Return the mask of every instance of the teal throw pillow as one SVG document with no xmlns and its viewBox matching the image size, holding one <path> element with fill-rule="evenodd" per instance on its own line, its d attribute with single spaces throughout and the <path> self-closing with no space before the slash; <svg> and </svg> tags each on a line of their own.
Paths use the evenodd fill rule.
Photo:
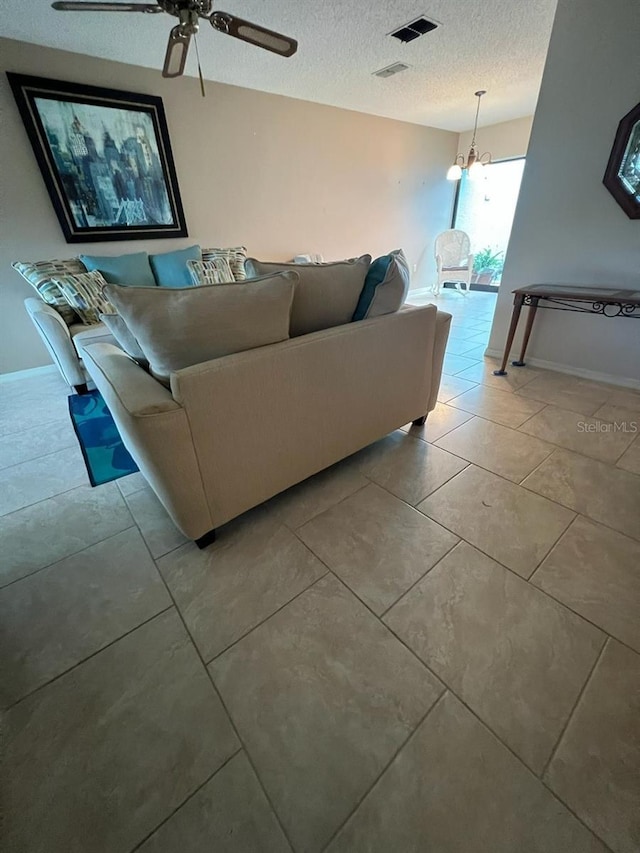
<svg viewBox="0 0 640 853">
<path fill-rule="evenodd" d="M 396 249 L 390 253 L 375 260 L 370 266 L 352 321 L 358 321 L 396 312 L 402 307 L 410 287 L 410 278 L 409 265 L 402 249 Z"/>
<path fill-rule="evenodd" d="M 147 252 L 140 252 L 115 256 L 102 256 L 80 255 L 80 259 L 89 271 L 98 270 L 108 283 L 133 286 L 155 286 L 156 283 L 149 262 Z"/>
<path fill-rule="evenodd" d="M 202 252 L 199 245 L 194 245 L 188 248 L 160 254 L 150 254 L 149 261 L 157 284 L 162 287 L 182 288 L 194 286 L 187 263 L 189 261 L 202 261 Z"/>
<path fill-rule="evenodd" d="M 352 321 L 358 321 L 364 319 L 371 303 L 375 295 L 376 289 L 384 280 L 386 276 L 393 257 L 389 254 L 375 259 L 370 265 L 358 303 L 352 319 Z"/>
</svg>

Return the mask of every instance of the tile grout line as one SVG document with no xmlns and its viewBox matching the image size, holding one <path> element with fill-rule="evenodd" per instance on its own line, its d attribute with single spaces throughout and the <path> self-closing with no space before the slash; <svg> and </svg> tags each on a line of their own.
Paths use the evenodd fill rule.
<svg viewBox="0 0 640 853">
<path fill-rule="evenodd" d="M 509 571 L 521 579 L 521 580 L 528 581 L 528 577 L 525 577 L 501 561 L 496 557 L 490 554 L 477 545 L 466 539 L 462 535 L 446 525 L 446 524 L 432 517 L 426 511 L 419 509 L 416 505 L 415 509 L 427 518 L 442 527 L 453 535 L 457 536 L 460 540 L 465 542 Z M 548 498 L 530 490 L 526 490 L 532 494 L 541 497 L 550 502 L 555 504 L 563 509 L 574 513 L 574 517 L 566 526 L 556 541 L 557 542 L 568 529 L 578 515 L 575 511 L 568 508 Z M 480 469 L 496 476 L 513 486 L 519 486 L 520 484 L 515 483 L 499 475 L 494 472 L 490 472 L 485 469 Z M 472 465 L 478 468 L 482 468 L 474 463 L 470 463 L 467 467 L 450 479 L 453 479 L 461 475 Z M 436 494 L 442 486 L 441 486 L 429 495 L 424 500 Z M 548 552 L 546 552 L 542 560 L 546 559 Z M 449 480 L 443 486 L 450 482 Z M 538 566 L 533 570 L 537 570 Z"/>
<path fill-rule="evenodd" d="M 523 578 L 527 583 L 533 575 L 555 547 L 564 536 L 575 521 L 579 515 L 575 511 L 571 510 L 573 513 L 573 517 L 563 529 L 542 556 L 533 570 L 527 577 Z"/>
<path fill-rule="evenodd" d="M 563 807 L 567 812 L 571 814 L 576 821 L 585 828 L 590 835 L 598 841 L 606 853 L 620 853 L 620 851 L 614 851 L 604 839 L 594 831 L 576 811 L 556 794 L 548 785 L 542 777 L 538 777 L 540 782 L 549 795 Z"/>
<path fill-rule="evenodd" d="M 532 494 L 539 496 L 561 508 L 569 510 L 595 524 L 600 525 L 615 533 L 626 537 L 635 542 L 640 542 L 640 535 L 636 536 L 612 527 L 607 523 L 601 520 L 588 515 L 583 511 L 577 510 L 543 494 L 530 487 L 525 485 L 525 481 L 535 473 L 544 464 L 550 460 L 554 453 L 558 452 L 558 450 L 567 452 L 606 466 L 615 471 L 621 471 L 624 473 L 628 473 L 637 478 L 639 487 L 640 487 L 640 474 L 634 474 L 634 472 L 626 472 L 625 469 L 619 469 L 613 464 L 601 462 L 564 448 L 557 448 L 519 484 L 515 484 L 525 489 Z"/>
<path fill-rule="evenodd" d="M 441 557 L 401 594 L 397 600 L 396 600 L 377 616 L 385 625 L 384 621 L 384 617 L 397 605 L 422 581 L 464 541 L 458 536 L 458 541 L 451 546 Z"/>
<path fill-rule="evenodd" d="M 170 597 L 174 607 L 193 648 L 203 667 L 215 694 L 223 709 L 238 742 L 245 753 L 252 770 L 275 818 L 284 836 L 292 851 L 296 851 L 293 844 L 258 772 L 254 762 L 246 745 L 220 692 L 217 687 L 210 671 L 204 660 L 169 587 L 154 559 L 154 565 Z"/>
<path fill-rule="evenodd" d="M 515 431 L 519 432 L 524 436 L 532 437 L 551 445 L 553 449 L 552 451 L 559 450 L 570 452 L 596 462 L 600 462 L 602 464 L 611 466 L 613 468 L 617 468 L 617 463 L 621 457 L 625 454 L 635 439 L 635 437 L 626 448 L 625 447 L 618 457 L 614 460 L 605 460 L 564 445 L 559 444 L 547 438 L 542 438 L 522 430 L 522 427 L 528 422 L 526 421 L 519 427 L 515 428 Z M 542 409 L 541 411 L 531 417 L 535 417 L 543 411 Z M 602 423 L 608 423 L 603 421 Z"/>
<path fill-rule="evenodd" d="M 0 585 L 0 595 L 2 595 L 3 591 L 22 581 L 32 577 L 42 572 L 47 569 L 51 569 L 68 559 L 76 556 L 125 532 L 134 528 L 139 530 L 132 516 L 132 523 L 123 529 L 104 537 L 89 545 L 86 545 L 81 548 L 55 560 L 53 562 L 15 578 L 12 580 Z M 144 537 L 140 534 L 144 542 Z"/>
<path fill-rule="evenodd" d="M 409 650 L 445 688 L 445 692 L 451 693 L 467 710 L 516 760 L 528 773 L 532 776 L 586 828 L 593 836 L 602 841 L 598 835 L 554 792 L 544 780 L 542 775 L 546 770 L 546 766 L 539 776 L 524 760 L 467 702 L 462 697 L 410 648 L 406 642 L 387 624 L 382 622 L 387 628 L 405 648 Z M 580 699 L 595 668 L 595 663 L 579 695 Z M 603 650 L 609 639 L 607 636 L 602 649 L 596 659 L 596 665 L 602 654 Z M 565 725 L 561 734 L 559 740 L 564 732 Z"/>
<path fill-rule="evenodd" d="M 135 853 L 162 827 L 184 806 L 196 795 L 237 756 L 243 752 L 243 748 L 240 747 L 231 755 L 212 773 L 201 783 L 194 788 L 178 805 L 175 809 L 138 842 L 128 853 Z"/>
<path fill-rule="evenodd" d="M 527 582 L 535 589 L 543 593 L 549 598 L 585 622 L 605 635 L 606 638 L 615 641 L 635 654 L 640 656 L 640 648 L 636 648 L 630 645 L 628 641 L 622 639 L 605 628 L 584 615 L 533 581 L 533 574 Z M 550 555 L 551 551 L 536 569 L 534 575 L 541 569 L 543 564 Z M 585 518 L 582 516 L 577 516 L 571 524 L 570 527 L 580 518 Z M 559 544 L 559 539 L 554 548 Z"/>
<path fill-rule="evenodd" d="M 0 467 L 0 475 L 1 475 L 20 465 L 26 464 L 44 459 L 45 458 L 51 456 L 60 451 L 75 447 L 75 443 L 71 443 L 56 447 L 54 450 L 48 450 L 35 456 L 31 456 L 23 460 Z M 5 438 L 7 437 L 0 437 L 0 444 Z M 19 435 L 22 433 L 16 433 L 13 435 Z"/>
<path fill-rule="evenodd" d="M 586 687 L 590 680 L 592 676 L 598 661 L 604 652 L 604 650 L 609 641 L 609 636 L 605 637 L 605 640 L 599 654 L 595 664 L 589 676 L 588 676 L 584 686 L 583 687 L 581 693 L 576 702 L 576 705 L 569 716 L 569 719 L 565 725 L 563 731 L 559 737 L 558 742 L 555 747 L 554 750 L 554 754 L 557 749 L 564 734 L 564 731 L 568 725 L 571 718 L 572 717 L 579 702 L 582 694 L 586 689 Z M 532 578 L 538 570 L 544 561 L 548 556 L 548 554 L 547 554 L 536 568 L 532 574 L 529 579 L 523 578 L 519 575 L 517 575 L 521 580 L 525 580 L 525 582 L 526 582 Z M 566 532 L 569 528 L 575 521 L 578 516 L 575 516 L 573 520 L 572 520 L 570 524 L 566 529 L 560 536 L 556 542 L 552 547 L 548 553 L 550 553 L 556 546 L 558 542 Z M 229 757 L 219 769 L 214 772 L 210 778 L 212 778 L 225 764 L 238 754 L 242 751 L 242 746 L 240 749 L 236 751 L 233 755 Z M 436 701 L 430 710 L 432 710 L 435 706 L 446 693 L 446 687 L 444 691 L 441 695 Z M 372 787 L 375 786 L 379 780 L 386 771 L 387 768 L 385 768 L 378 778 L 374 783 Z M 165 610 L 161 611 L 158 613 L 153 617 L 151 617 L 151 619 L 155 618 L 157 616 L 162 615 L 160 614 L 166 612 L 166 610 L 170 610 L 172 608 L 170 607 L 169 607 Z M 351 816 L 357 809 L 362 801 L 359 801 L 361 802 L 357 804 L 350 816 L 346 819 L 345 823 L 349 820 Z M 555 798 L 559 800 L 559 799 L 555 793 L 546 785 L 545 786 L 549 791 Z M 323 575 L 315 581 L 313 582 L 316 583 L 324 577 L 326 577 L 326 573 Z M 580 820 L 574 812 L 568 807 L 567 807 L 570 812 L 579 820 Z M 273 807 L 270 800 L 268 800 L 272 807 L 273 811 L 277 818 L 277 813 Z M 230 716 L 227 710 L 227 713 L 231 721 L 231 723 L 235 731 L 235 726 L 232 721 Z M 337 834 L 344 824 L 337 830 L 336 831 L 332 837 L 333 838 Z M 147 546 L 146 541 L 142 535 L 141 530 L 140 533 L 147 548 L 148 550 L 148 544 Z M 382 615 L 383 616 L 387 613 L 389 609 L 395 605 L 391 605 Z M 378 614 L 372 614 L 381 621 L 382 621 L 382 618 L 378 616 L 376 615 Z M 430 673 L 431 671 L 428 666 L 426 666 L 423 661 L 420 662 L 424 665 L 425 665 L 428 670 Z M 402 599 L 408 590 L 401 596 L 400 595 L 400 599 L 398 599 L 398 601 Z M 194 792 L 191 794 L 190 794 L 188 798 L 184 802 L 185 802 L 192 797 Z M 289 602 L 288 602 L 285 604 L 280 608 L 278 609 L 282 609 L 284 607 L 286 607 Z M 302 593 L 303 592 L 310 588 L 311 587 L 307 587 L 307 588 L 297 595 L 301 595 Z M 500 743 L 502 743 L 501 739 L 496 735 L 492 732 L 498 739 Z M 306 543 L 301 543 L 306 547 L 313 553 L 313 551 L 306 546 Z M 452 549 L 449 549 L 451 550 L 456 547 L 460 543 L 456 543 L 456 545 L 452 546 Z M 421 577 L 423 577 L 431 571 L 431 569 L 430 569 Z M 179 610 L 176 605 L 176 608 L 181 618 L 182 618 Z M 249 629 L 251 630 L 247 633 L 252 633 L 250 632 L 256 628 L 254 627 L 259 627 L 257 626 L 253 627 L 255 628 Z M 178 806 L 174 811 L 174 813 L 178 810 L 181 806 Z M 295 532 L 295 530 L 290 531 L 295 535 L 297 536 L 297 534 Z M 255 768 L 253 768 L 255 773 L 256 773 L 257 778 L 259 779 L 257 772 L 256 770 L 255 772 Z M 136 627 L 140 627 L 146 623 L 144 622 L 138 626 Z M 160 559 L 158 558 L 151 558 L 154 559 L 154 564 L 156 563 L 156 559 Z M 503 567 L 506 569 L 510 571 L 513 571 L 508 568 L 509 567 Z M 539 591 L 546 592 L 538 587 L 535 588 L 541 590 Z M 134 519 L 134 526 L 138 526 Z M 413 586 L 418 583 L 420 579 L 417 580 Z M 426 718 L 430 712 L 429 710 L 425 716 Z M 566 607 L 562 602 L 558 602 L 563 606 Z M 190 633 L 189 636 L 193 643 L 193 637 L 192 639 Z M 589 828 L 587 827 L 592 834 L 594 832 Z M 595 520 L 594 519 L 594 523 L 601 524 L 601 522 L 595 522 Z M 36 573 L 41 570 L 36 570 L 36 572 L 32 573 L 32 574 Z M 482 724 L 486 726 L 486 725 L 481 719 Z M 167 820 L 168 820 L 168 818 L 160 824 L 161 825 Z M 552 758 L 550 758 L 548 764 L 551 762 Z M 137 848 L 141 845 L 137 845 L 135 849 L 139 849 Z M 180 545 L 176 547 L 178 548 L 183 546 L 181 545 Z M 317 555 L 314 554 L 317 560 L 318 559 Z M 438 678 L 438 682 L 440 682 L 442 680 Z M 226 710 L 226 708 L 223 702 L 223 707 L 225 707 L 225 712 Z M 522 763 L 523 763 L 521 759 L 517 759 Z M 85 546 L 88 548 L 93 547 L 91 546 Z M 240 743 L 242 743 L 242 741 L 243 740 L 239 739 Z M 253 767 L 253 764 L 254 763 L 250 762 L 252 767 Z M 412 508 L 416 509 L 416 507 L 414 505 Z M 208 780 L 207 780 L 202 784 L 204 785 Z M 84 547 L 81 551 L 86 550 Z M 387 625 L 384 626 L 389 630 Z M 545 766 L 545 771 L 543 771 L 543 773 L 546 772 L 546 768 Z M 452 691 L 453 695 L 457 695 Z M 415 728 L 417 729 L 421 723 Z M 552 499 L 546 498 L 547 500 L 551 500 Z M 367 486 L 364 486 L 360 488 L 364 488 Z M 466 541 L 463 539 L 461 539 L 461 541 Z M 106 646 L 103 648 L 107 648 L 109 646 Z M 604 525 L 602 526 L 607 527 L 607 525 Z M 407 505 L 411 506 L 413 505 L 409 504 Z M 121 533 L 125 531 L 120 531 L 120 533 Z M 615 531 L 615 532 L 619 533 L 619 531 Z M 458 534 L 454 534 L 454 535 L 458 536 Z M 112 537 L 106 537 L 107 539 Z M 55 565 L 55 563 L 53 564 L 49 564 L 51 565 Z M 267 617 L 268 620 L 271 617 Z M 583 618 L 584 620 L 584 616 L 579 618 Z M 117 639 L 122 639 L 122 637 L 121 637 Z M 116 642 L 118 640 L 116 640 L 112 642 Z M 98 651 L 102 651 L 104 649 L 102 649 Z M 394 495 L 394 497 L 395 497 L 397 498 L 398 497 Z M 171 552 L 167 552 L 167 554 L 172 552 L 170 551 Z M 19 580 L 21 579 L 16 579 L 16 581 Z M 367 795 L 368 794 L 365 794 L 365 798 Z M 62 560 L 66 558 L 61 558 Z M 313 584 L 312 584 L 309 586 L 313 586 Z M 553 596 L 551 596 L 549 597 L 553 598 Z M 173 597 L 171 599 L 173 602 Z M 126 636 L 126 634 L 121 636 Z M 96 654 L 100 652 L 96 652 L 95 654 Z M 81 661 L 80 663 L 81 663 L 85 661 Z M 112 534 L 115 535 L 119 535 L 117 534 Z M 74 552 L 77 553 L 81 553 L 79 552 Z M 144 620 L 147 621 L 151 621 L 149 620 Z M 391 493 L 389 492 L 389 494 L 393 494 Z M 427 518 L 426 514 L 425 512 L 425 515 Z M 127 528 L 125 529 L 129 529 L 131 528 Z M 621 534 L 619 535 L 623 535 L 625 534 Z M 103 541 L 105 540 L 101 540 L 99 541 Z M 95 543 L 93 544 L 97 544 L 99 543 Z M 175 550 L 177 549 L 173 549 L 171 550 Z M 496 558 L 492 558 L 490 559 L 494 559 Z M 46 568 L 48 567 L 44 567 L 42 568 Z M 514 574 L 518 574 L 516 573 L 514 572 Z M 276 614 L 272 614 L 270 615 L 274 615 Z M 131 630 L 135 630 L 137 629 L 133 629 Z M 132 632 L 128 632 L 126 633 L 130 633 Z M 215 685 L 214 683 L 214 687 L 215 689 Z M 387 491 L 389 490 L 384 489 Z M 439 525 L 439 522 L 435 522 L 438 523 Z M 434 568 L 435 566 L 431 567 Z M 397 603 L 396 601 L 394 604 Z M 89 656 L 92 657 L 93 655 Z M 63 672 L 61 675 L 64 674 Z M 412 735 L 408 736 L 411 737 Z M 262 785 L 261 781 L 260 784 Z M 473 414 L 471 413 L 470 413 L 468 414 Z M 541 467 L 539 466 L 538 466 L 536 467 Z M 458 476 L 456 475 L 455 475 L 453 476 Z M 385 488 L 383 487 L 382 487 L 380 488 Z M 531 490 L 530 490 L 528 491 L 533 491 Z M 351 494 L 356 494 L 354 493 L 353 493 Z M 123 496 L 122 496 L 123 498 L 125 497 Z M 351 497 L 349 496 L 348 496 L 346 497 Z M 445 526 L 443 525 L 442 525 L 443 527 Z M 472 547 L 477 547 L 475 546 L 474 546 Z M 449 552 L 446 553 L 450 553 L 450 551 Z M 163 555 L 161 556 L 166 556 L 164 555 Z M 58 561 L 57 561 L 55 562 L 60 562 Z M 324 562 L 322 561 L 321 561 L 319 562 Z M 341 583 L 343 583 L 342 580 Z M 580 614 L 577 615 L 580 616 Z M 262 621 L 267 621 L 265 620 L 264 620 Z M 383 623 L 381 624 L 386 624 L 384 623 Z M 419 660 L 421 659 L 419 658 L 418 658 Z M 58 676 L 56 677 L 61 677 L 59 676 Z M 57 680 L 55 679 L 54 679 L 52 680 Z M 473 713 L 472 710 L 471 713 Z M 474 716 L 476 716 L 475 713 Z M 528 768 L 526 769 L 531 769 L 529 768 Z M 185 803 L 181 804 L 183 805 Z M 581 823 L 583 822 L 581 821 L 580 821 Z M 344 500 L 347 498 L 343 499 Z M 195 642 L 194 645 L 195 647 Z M 197 651 L 197 646 L 196 649 Z M 216 691 L 217 693 L 217 688 Z M 423 720 L 424 722 L 424 717 Z M 392 761 L 394 760 L 393 758 Z M 364 796 L 363 799 L 364 801 Z M 279 823 L 279 818 L 278 821 Z M 540 464 L 542 464 L 541 462 Z M 534 470 L 536 470 L 535 468 Z M 359 491 L 358 489 L 357 491 Z M 435 491 L 437 491 L 436 489 Z M 46 500 L 45 498 L 44 500 Z M 560 506 L 562 506 L 561 504 Z M 297 538 L 299 538 L 298 536 Z M 300 541 L 302 541 L 301 539 Z M 469 544 L 471 544 L 470 542 Z M 478 550 L 480 550 L 479 548 Z M 71 556 L 70 554 L 69 556 Z M 443 559 L 442 557 L 441 559 Z M 439 560 L 438 562 L 440 562 Z M 498 562 L 497 560 L 496 562 Z M 325 563 L 324 565 L 326 565 Z M 28 576 L 30 576 L 29 574 Z M 25 577 L 27 577 L 26 575 Z M 351 592 L 353 592 L 352 590 Z M 360 600 L 359 598 L 358 600 Z M 370 609 L 369 607 L 368 609 Z M 569 607 L 568 609 L 570 609 Z M 587 619 L 586 621 L 588 621 Z M 262 624 L 261 622 L 260 624 Z M 597 625 L 596 627 L 598 627 Z M 245 634 L 244 636 L 246 636 Z M 109 645 L 111 645 L 110 643 Z M 79 665 L 78 663 L 77 665 Z M 50 683 L 49 681 L 48 683 Z M 39 687 L 38 689 L 40 689 Z M 471 710 L 470 708 L 469 710 Z M 480 719 L 479 717 L 478 719 Z M 527 766 L 526 764 L 525 766 Z M 200 787 L 202 787 L 201 785 Z M 562 802 L 561 800 L 560 802 Z M 141 843 L 143 843 L 142 841 Z M 354 594 L 355 596 L 355 593 Z M 356 597 L 357 599 L 357 596 Z M 175 605 L 175 602 L 174 603 Z M 364 602 L 363 603 L 364 605 Z M 68 670 L 67 671 L 68 673 Z M 515 756 L 515 753 L 514 754 Z M 544 782 L 543 783 L 544 785 Z M 330 840 L 331 842 L 331 839 Z"/>
<path fill-rule="evenodd" d="M 565 448 L 556 447 L 549 456 L 535 467 L 530 474 L 529 474 L 519 483 L 510 480 L 502 475 L 484 468 L 482 466 L 472 462 L 468 462 L 466 468 L 454 475 L 441 486 L 440 486 L 424 498 L 423 501 L 432 496 L 445 485 L 447 485 L 451 480 L 460 475 L 471 465 L 497 477 L 509 484 L 524 488 L 529 493 L 538 497 L 542 498 L 560 508 L 570 511 L 577 515 L 581 515 L 592 522 L 603 526 L 618 534 L 625 536 L 633 541 L 640 541 L 640 535 L 637 540 L 634 536 L 612 527 L 606 523 L 585 514 L 569 506 L 562 504 L 558 501 L 543 494 L 525 485 L 526 480 L 539 470 L 540 467 L 550 460 L 554 453 L 561 451 L 570 452 L 594 462 L 598 462 L 611 468 L 614 470 L 620 470 L 633 476 L 638 478 L 638 483 L 640 487 L 640 474 L 637 475 L 632 472 L 627 472 L 623 469 L 619 469 L 613 464 L 601 462 L 585 456 L 574 451 L 570 451 Z M 455 535 L 460 535 L 457 534 L 441 522 L 436 522 Z M 419 510 L 417 504 L 414 508 L 434 521 L 437 521 L 421 510 Z M 458 457 L 465 461 L 462 457 Z M 494 556 L 492 559 L 496 559 Z"/>
<path fill-rule="evenodd" d="M 634 438 L 629 446 L 623 450 L 621 454 L 613 461 L 601 459 L 571 448 L 558 444 L 547 438 L 542 438 L 522 430 L 522 428 L 527 422 L 541 413 L 543 409 L 533 415 L 517 427 L 510 426 L 491 419 L 485 415 L 474 414 L 462 409 L 456 409 L 456 411 L 472 415 L 468 420 L 448 430 L 444 433 L 433 440 L 429 440 L 419 436 L 413 436 L 427 443 L 432 445 L 453 455 L 458 455 L 439 444 L 442 439 L 454 432 L 469 424 L 474 419 L 481 420 L 491 424 L 511 431 L 520 435 L 540 441 L 546 444 L 550 447 L 549 451 L 543 460 L 539 463 L 519 481 L 510 480 L 505 476 L 474 461 L 465 459 L 465 457 L 457 456 L 460 458 L 489 472 L 502 477 L 517 485 L 523 485 L 524 481 L 538 470 L 549 458 L 556 450 L 570 452 L 592 461 L 599 462 L 617 469 L 617 463 L 620 459 L 627 451 L 635 439 Z M 533 491 L 531 488 L 526 490 Z M 550 497 L 546 500 L 552 500 Z"/>
<path fill-rule="evenodd" d="M 468 545 L 494 562 L 499 566 L 521 581 L 530 585 L 537 591 L 543 594 L 553 602 L 574 615 L 586 623 L 591 625 L 610 638 L 615 640 L 628 648 L 637 654 L 640 654 L 640 650 L 635 649 L 625 641 L 612 634 L 606 629 L 589 619 L 579 612 L 575 610 L 563 601 L 536 584 L 531 582 L 534 574 L 539 570 L 544 562 L 549 556 L 572 525 L 576 522 L 578 518 L 586 518 L 577 514 L 576 515 L 551 547 L 550 551 L 544 556 L 534 570 L 533 574 L 528 577 L 524 577 L 513 569 L 501 562 L 496 557 L 489 554 L 474 544 L 439 522 L 434 522 L 437 523 L 453 535 L 458 536 L 459 541 L 449 552 L 462 543 Z M 385 611 L 383 616 L 390 610 L 403 598 L 406 593 L 403 593 L 398 600 Z M 430 516 L 425 516 L 433 521 Z M 424 574 L 429 574 L 430 570 Z"/>
<path fill-rule="evenodd" d="M 68 675 L 79 667 L 128 636 L 155 619 L 171 610 L 174 605 L 171 603 L 118 636 L 114 638 L 82 659 L 77 661 L 69 667 L 31 690 L 27 693 L 0 710 L 5 713 L 59 680 Z"/>
<path fill-rule="evenodd" d="M 343 497 L 335 503 L 313 515 L 300 524 L 295 527 L 290 525 L 285 519 L 280 523 L 298 538 L 301 543 L 318 559 L 320 559 L 304 541 L 297 536 L 297 531 L 328 511 L 333 509 L 361 492 L 369 486 L 375 483 L 357 468 L 357 473 L 364 478 L 367 482 L 359 487 L 354 491 Z M 346 457 L 344 461 L 350 457 Z M 321 560 L 325 566 L 327 565 Z"/>
<path fill-rule="evenodd" d="M 440 448 L 437 442 L 446 436 L 469 423 L 478 416 L 463 411 L 459 409 L 455 409 L 456 412 L 461 412 L 464 414 L 469 414 L 469 418 L 462 423 L 447 429 L 441 434 L 434 439 L 430 440 L 422 436 L 414 435 L 412 436 L 428 444 L 438 447 L 441 449 L 445 450 L 445 448 Z M 412 435 L 411 430 L 411 426 L 406 432 L 408 435 Z M 449 404 L 443 403 L 439 403 L 440 405 L 446 406 Z M 428 415 L 427 418 L 427 422 L 426 426 L 428 426 Z"/>
<path fill-rule="evenodd" d="M 548 771 L 551 764 L 556 755 L 565 734 L 570 724 L 592 678 L 604 654 L 605 649 L 609 644 L 611 639 L 609 635 L 605 632 L 605 638 L 592 666 L 562 728 L 540 775 L 540 779 L 543 780 Z M 546 785 L 550 790 L 550 786 Z"/>
<path fill-rule="evenodd" d="M 443 685 L 443 690 L 437 697 L 418 721 L 417 723 L 390 758 L 384 765 L 374 780 L 357 800 L 354 806 L 346 817 L 332 833 L 325 844 L 320 849 L 320 853 L 324 853 L 338 835 L 354 815 L 386 773 L 402 751 L 409 742 L 416 734 L 426 720 L 443 699 L 446 695 L 448 691 L 447 687 Z"/>
<path fill-rule="evenodd" d="M 524 426 L 547 409 L 548 409 L 550 404 L 545 404 L 542 408 L 525 419 L 515 430 L 521 432 L 526 435 L 530 435 L 531 434 L 522 431 L 522 427 Z M 523 399 L 531 399 L 526 397 Z"/>
<path fill-rule="evenodd" d="M 88 479 L 88 475 L 85 474 L 86 478 L 86 482 L 78 483 L 68 488 L 47 497 L 36 500 L 24 505 L 11 510 L 5 513 L 0 513 L 0 520 L 5 519 L 18 512 L 35 506 L 48 500 L 51 500 L 67 494 L 76 489 L 91 485 Z M 2 471 L 0 471 L 0 478 L 1 480 Z"/>
<path fill-rule="evenodd" d="M 514 749 L 511 745 L 506 742 L 500 734 L 493 729 L 465 699 L 461 696 L 459 692 L 446 681 L 410 647 L 406 641 L 387 623 L 383 621 L 383 624 L 397 640 L 417 658 L 433 677 L 437 679 L 487 730 L 491 733 L 502 746 L 508 750 L 527 771 L 540 781 L 540 777 L 536 773 Z"/>
<path fill-rule="evenodd" d="M 318 582 L 327 577 L 328 574 L 333 574 L 319 558 L 312 552 L 311 552 L 316 559 L 325 567 L 326 571 L 307 586 L 285 602 L 272 612 L 261 620 L 250 627 L 240 636 L 235 639 L 212 657 L 205 661 L 205 666 L 208 666 L 247 637 L 254 631 L 262 626 L 274 616 L 287 607 L 302 595 L 314 587 Z M 205 660 L 202 654 L 203 661 Z"/>
</svg>

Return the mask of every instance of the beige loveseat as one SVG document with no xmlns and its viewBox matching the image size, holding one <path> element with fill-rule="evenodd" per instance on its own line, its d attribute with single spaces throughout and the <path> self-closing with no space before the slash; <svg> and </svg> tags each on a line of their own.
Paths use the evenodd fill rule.
<svg viewBox="0 0 640 853">
<path fill-rule="evenodd" d="M 171 374 L 170 391 L 117 347 L 103 343 L 89 343 L 82 348 L 85 367 L 106 401 L 128 450 L 178 527 L 202 546 L 213 540 L 215 528 L 409 422 L 420 419 L 435 407 L 451 316 L 431 306 L 406 307 L 395 313 L 336 327 L 182 369 Z"/>
</svg>

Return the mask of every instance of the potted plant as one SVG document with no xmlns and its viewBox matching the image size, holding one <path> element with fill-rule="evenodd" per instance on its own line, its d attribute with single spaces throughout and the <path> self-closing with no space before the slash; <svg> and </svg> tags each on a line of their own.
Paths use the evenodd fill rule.
<svg viewBox="0 0 640 853">
<path fill-rule="evenodd" d="M 474 260 L 472 282 L 480 284 L 490 284 L 497 275 L 502 272 L 504 264 L 503 255 L 502 251 L 493 252 L 491 247 L 487 247 L 476 253 Z"/>
</svg>

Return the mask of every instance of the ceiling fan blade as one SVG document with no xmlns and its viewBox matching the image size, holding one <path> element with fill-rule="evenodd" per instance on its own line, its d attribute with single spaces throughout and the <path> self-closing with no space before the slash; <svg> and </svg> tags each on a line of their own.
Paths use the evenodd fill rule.
<svg viewBox="0 0 640 853">
<path fill-rule="evenodd" d="M 110 12 L 133 12 L 156 13 L 164 11 L 159 5 L 146 3 L 123 3 L 101 2 L 79 2 L 62 0 L 62 2 L 54 2 L 51 4 L 53 9 L 60 11 L 87 11 Z"/>
<path fill-rule="evenodd" d="M 212 26 L 217 30 L 254 45 L 286 57 L 292 56 L 297 50 L 298 44 L 296 40 L 286 36 L 221 11 L 213 11 L 209 19 Z"/>
<path fill-rule="evenodd" d="M 189 46 L 191 39 L 191 35 L 185 35 L 180 32 L 180 27 L 176 26 L 171 31 L 168 42 L 162 72 L 162 76 L 168 78 L 173 78 L 181 76 L 184 71 Z"/>
</svg>

